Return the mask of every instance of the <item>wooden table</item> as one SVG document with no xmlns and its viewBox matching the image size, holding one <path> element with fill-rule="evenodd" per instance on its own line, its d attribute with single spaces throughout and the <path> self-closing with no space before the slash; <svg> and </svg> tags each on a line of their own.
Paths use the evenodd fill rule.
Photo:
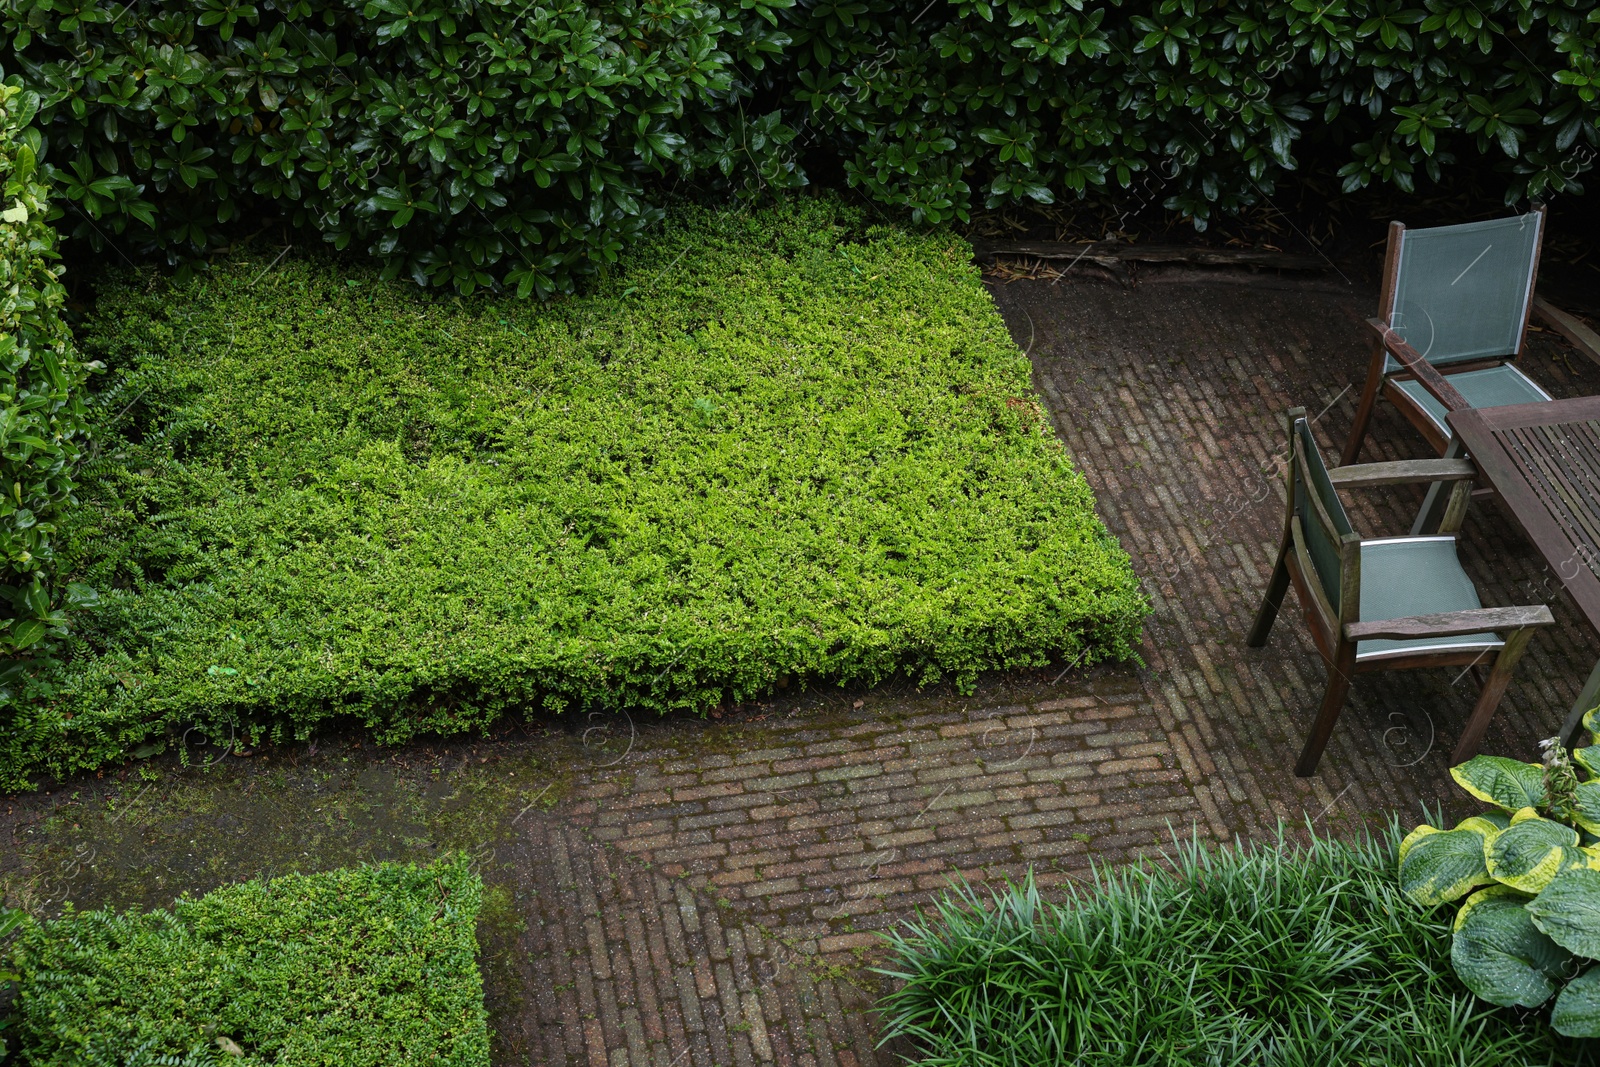
<svg viewBox="0 0 1600 1067">
<path fill-rule="evenodd" d="M 1593 627 L 1600 631 L 1600 397 L 1584 397 L 1543 403 L 1451 411 L 1446 418 L 1480 472 L 1483 481 L 1497 492 Z M 1582 714 L 1600 702 L 1600 666 L 1597 662 L 1561 730 L 1561 741 L 1569 747 L 1581 727 Z"/>
</svg>

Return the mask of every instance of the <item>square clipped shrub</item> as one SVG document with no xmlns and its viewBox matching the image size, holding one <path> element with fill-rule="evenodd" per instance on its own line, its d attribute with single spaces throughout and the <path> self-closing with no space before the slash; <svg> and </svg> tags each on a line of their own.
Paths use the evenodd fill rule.
<svg viewBox="0 0 1600 1067">
<path fill-rule="evenodd" d="M 483 887 L 462 856 L 423 866 L 385 864 L 247 882 L 176 902 L 171 910 L 74 912 L 27 928 L 12 953 L 21 978 L 16 1006 L 21 1061 L 35 1067 L 142 1067 L 159 1063 L 351 1067 L 487 1067 L 489 1042 L 474 930 Z"/>
<path fill-rule="evenodd" d="M 112 365 L 116 384 L 98 398 L 100 454 L 84 470 L 83 505 L 63 532 L 76 578 L 99 590 L 103 606 L 81 618 L 58 703 L 15 713 L 9 775 L 96 765 L 180 722 L 304 736 L 331 716 L 354 715 L 386 741 L 484 726 L 511 709 L 699 710 L 809 682 L 872 684 L 892 676 L 970 684 L 981 670 L 1130 657 L 1147 608 L 1126 554 L 1095 514 L 1092 496 L 1031 392 L 1029 361 L 1010 339 L 959 237 L 861 229 L 847 210 L 829 201 L 801 201 L 756 214 L 686 212 L 585 296 L 538 305 L 506 298 L 437 298 L 338 260 L 239 256 L 187 288 L 142 273 L 110 279 L 81 335 L 86 348 Z"/>
</svg>

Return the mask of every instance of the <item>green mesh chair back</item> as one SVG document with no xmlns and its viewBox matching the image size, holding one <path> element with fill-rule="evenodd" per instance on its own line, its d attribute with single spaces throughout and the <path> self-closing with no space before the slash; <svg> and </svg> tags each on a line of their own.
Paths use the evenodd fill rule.
<svg viewBox="0 0 1600 1067">
<path fill-rule="evenodd" d="M 1333 487 L 1323 460 L 1305 418 L 1295 419 L 1292 435 L 1292 454 L 1294 506 L 1305 537 L 1305 546 L 1324 592 L 1336 613 L 1341 611 L 1342 559 L 1340 542 L 1342 537 L 1354 533 L 1342 504 Z M 1312 502 L 1313 494 L 1333 525 L 1327 524 Z"/>
<path fill-rule="evenodd" d="M 1436 366 L 1476 359 L 1514 356 L 1520 348 L 1533 288 L 1542 215 L 1533 211 L 1525 215 L 1490 221 L 1403 231 L 1387 321 L 1394 332 Z"/>
</svg>

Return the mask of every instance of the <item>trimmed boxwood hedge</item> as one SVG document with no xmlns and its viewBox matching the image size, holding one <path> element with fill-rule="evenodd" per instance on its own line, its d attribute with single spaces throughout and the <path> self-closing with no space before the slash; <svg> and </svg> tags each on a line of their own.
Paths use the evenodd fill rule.
<svg viewBox="0 0 1600 1067">
<path fill-rule="evenodd" d="M 1029 360 L 1010 340 L 960 238 L 868 230 L 833 202 L 804 201 L 756 214 L 688 212 L 586 297 L 539 305 L 477 297 L 436 300 L 356 266 L 296 257 L 232 257 L 189 289 L 136 273 L 107 284 L 81 342 L 111 365 L 118 384 L 98 399 L 100 454 L 85 466 L 83 504 L 62 531 L 75 576 L 101 590 L 103 605 L 76 630 L 58 702 L 16 710 L 0 736 L 0 785 L 97 765 L 186 722 L 299 738 L 338 716 L 355 716 L 387 741 L 485 726 L 509 710 L 702 709 L 806 682 L 873 683 L 891 676 L 969 684 L 981 670 L 1132 656 L 1147 607 L 1126 554 L 1095 515 L 1090 491 L 1031 393 Z"/>
<path fill-rule="evenodd" d="M 25 929 L 12 954 L 21 978 L 16 1005 L 20 1056 L 30 1067 L 152 1067 L 157 1064 L 305 1067 L 488 1067 L 489 1047 L 475 932 L 483 885 L 462 856 L 422 866 L 386 864 L 247 882 L 176 902 L 170 910 L 72 912 Z"/>
</svg>

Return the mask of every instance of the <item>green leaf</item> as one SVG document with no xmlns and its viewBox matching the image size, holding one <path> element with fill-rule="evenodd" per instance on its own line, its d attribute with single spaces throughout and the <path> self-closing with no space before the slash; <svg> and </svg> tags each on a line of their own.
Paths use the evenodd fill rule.
<svg viewBox="0 0 1600 1067">
<path fill-rule="evenodd" d="M 1596 745 L 1573 750 L 1572 757 L 1575 763 L 1582 767 L 1591 775 L 1600 778 L 1600 745 Z"/>
<path fill-rule="evenodd" d="M 1561 870 L 1588 865 L 1589 858 L 1579 847 L 1579 833 L 1569 826 L 1541 817 L 1531 808 L 1525 808 L 1514 816 L 1509 827 L 1486 843 L 1486 863 L 1488 871 L 1498 882 L 1527 893 L 1539 893 Z"/>
<path fill-rule="evenodd" d="M 1579 784 L 1576 789 L 1572 815 L 1574 821 L 1591 833 L 1600 834 L 1600 780 L 1591 780 Z"/>
<path fill-rule="evenodd" d="M 1462 907 L 1454 923 L 1451 956 L 1457 975 L 1475 995 L 1495 1005 L 1536 1007 L 1548 1000 L 1572 955 L 1538 930 L 1525 906 L 1528 896 L 1506 886 L 1495 886 L 1475 893 Z"/>
<path fill-rule="evenodd" d="M 1504 757 L 1480 755 L 1451 769 L 1451 775 L 1458 784 L 1473 797 L 1513 813 L 1527 807 L 1539 807 L 1546 801 L 1542 768 L 1537 764 L 1523 762 Z"/>
<path fill-rule="evenodd" d="M 1551 1023 L 1556 1032 L 1569 1037 L 1582 1038 L 1600 1037 L 1600 966 L 1593 966 L 1566 984 L 1552 1010 Z"/>
<path fill-rule="evenodd" d="M 1600 959 L 1600 870 L 1584 867 L 1561 872 L 1526 906 L 1536 926 L 1558 944 L 1577 955 Z"/>
<path fill-rule="evenodd" d="M 9 637 L 11 648 L 18 650 L 25 649 L 34 645 L 44 637 L 47 631 L 45 624 L 35 619 L 22 619 L 12 628 Z"/>
<path fill-rule="evenodd" d="M 1432 906 L 1459 899 L 1480 885 L 1491 884 L 1494 880 L 1487 870 L 1485 859 L 1488 840 L 1501 831 L 1492 824 L 1480 819 L 1467 819 L 1449 832 L 1429 826 L 1419 827 L 1402 842 L 1400 849 L 1400 885 L 1403 892 L 1419 905 Z"/>
</svg>

